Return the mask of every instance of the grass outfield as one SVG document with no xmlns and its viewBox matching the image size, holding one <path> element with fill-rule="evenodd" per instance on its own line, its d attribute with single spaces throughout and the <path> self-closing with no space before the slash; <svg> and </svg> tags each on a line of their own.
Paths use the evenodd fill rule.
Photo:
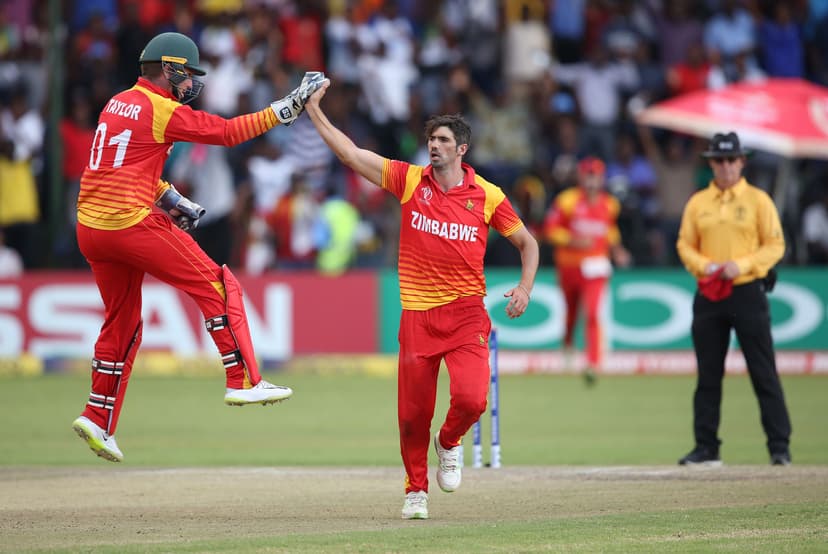
<svg viewBox="0 0 828 554">
<path fill-rule="evenodd" d="M 89 393 L 87 376 L 51 376 L 0 380 L 0 552 L 659 552 L 755 551 L 760 552 L 828 552 L 828 377 L 788 376 L 782 378 L 794 426 L 791 468 L 769 467 L 755 399 L 746 376 L 726 377 L 722 429 L 724 469 L 679 468 L 675 461 L 691 447 L 691 397 L 695 379 L 686 376 L 606 377 L 589 390 L 575 376 L 501 376 L 503 470 L 466 468 L 462 490 L 450 495 L 431 488 L 429 522 L 400 521 L 403 474 L 398 454 L 395 380 L 378 376 L 290 374 L 267 375 L 270 380 L 295 387 L 295 397 L 278 406 L 233 408 L 222 405 L 223 378 L 133 376 L 117 436 L 126 460 L 120 465 L 97 459 L 69 428 Z M 446 382 L 442 382 L 436 421 L 446 412 Z"/>
<path fill-rule="evenodd" d="M 396 418 L 396 380 L 362 375 L 275 374 L 267 378 L 295 389 L 294 397 L 278 406 L 227 407 L 223 403 L 223 378 L 149 377 L 136 374 L 132 378 L 116 436 L 128 466 L 364 466 L 399 466 Z M 504 465 L 567 465 L 672 464 L 692 447 L 691 406 L 694 378 L 687 376 L 604 377 L 590 390 L 575 376 L 501 376 L 501 435 Z M 69 427 L 84 405 L 89 389 L 88 376 L 48 376 L 36 378 L 0 379 L 0 420 L 20 422 L 0 428 L 0 465 L 96 465 L 98 461 L 87 452 Z M 792 376 L 782 379 L 793 423 L 792 452 L 796 464 L 828 464 L 828 377 Z M 721 433 L 723 461 L 735 464 L 765 464 L 768 459 L 756 401 L 746 376 L 728 376 L 725 380 Z M 441 382 L 436 421 L 445 415 L 447 382 Z M 489 433 L 488 414 L 484 419 L 483 433 Z"/>
</svg>

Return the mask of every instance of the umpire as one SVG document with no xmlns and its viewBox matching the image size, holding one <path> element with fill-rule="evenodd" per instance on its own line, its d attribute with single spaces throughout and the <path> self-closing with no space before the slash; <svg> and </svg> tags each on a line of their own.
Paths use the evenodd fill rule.
<svg viewBox="0 0 828 554">
<path fill-rule="evenodd" d="M 783 257 L 785 245 L 779 217 L 771 198 L 763 191 L 749 184 L 742 175 L 748 153 L 742 149 L 737 133 L 715 134 L 703 155 L 714 173 L 710 186 L 692 195 L 684 209 L 677 245 L 678 254 L 687 270 L 698 280 L 699 287 L 693 305 L 692 335 L 698 370 L 697 384 L 693 399 L 695 448 L 678 461 L 680 465 L 704 464 L 721 465 L 718 433 L 723 380 L 731 330 L 734 329 L 745 358 L 752 385 L 758 400 L 771 463 L 775 465 L 789 465 L 791 461 L 789 446 L 791 426 L 782 388 L 777 371 L 770 327 L 769 304 L 765 294 L 772 289 L 775 279 L 774 265 Z"/>
</svg>

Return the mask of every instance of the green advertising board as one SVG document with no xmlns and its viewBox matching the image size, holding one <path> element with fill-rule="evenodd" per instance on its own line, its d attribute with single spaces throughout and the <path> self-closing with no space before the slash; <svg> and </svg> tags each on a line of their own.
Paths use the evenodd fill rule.
<svg viewBox="0 0 828 554">
<path fill-rule="evenodd" d="M 685 271 L 678 269 L 664 270 L 620 270 L 612 277 L 603 306 L 603 318 L 607 323 L 607 339 L 614 350 L 684 350 L 692 348 L 690 333 L 695 282 Z M 514 350 L 542 350 L 559 347 L 563 332 L 564 303 L 552 269 L 542 267 L 539 272 L 529 309 L 521 318 L 510 320 L 504 312 L 507 300 L 502 295 L 517 283 L 519 275 L 518 269 L 494 269 L 486 272 L 488 291 L 486 302 L 502 348 Z M 828 350 L 828 269 L 806 268 L 781 268 L 776 288 L 769 296 L 772 315 L 774 339 L 778 349 L 807 350 Z M 381 274 L 381 333 L 380 342 L 382 351 L 388 353 L 398 351 L 397 332 L 401 310 L 396 272 L 386 271 Z"/>
</svg>

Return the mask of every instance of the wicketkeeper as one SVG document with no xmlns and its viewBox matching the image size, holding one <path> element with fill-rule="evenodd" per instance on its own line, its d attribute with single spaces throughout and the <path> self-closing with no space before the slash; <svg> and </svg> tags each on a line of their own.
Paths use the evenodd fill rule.
<svg viewBox="0 0 828 554">
<path fill-rule="evenodd" d="M 185 231 L 196 226 L 205 209 L 182 196 L 172 185 L 160 179 L 162 169 L 175 141 L 233 146 L 260 135 L 279 124 L 289 125 L 298 118 L 309 95 L 326 81 L 322 72 L 306 73 L 300 85 L 288 95 L 260 111 L 228 119 L 193 109 L 186 104 L 197 97 L 203 86 L 198 48 L 190 38 L 178 33 L 162 33 L 151 39 L 139 57 L 141 75 L 133 87 L 112 97 L 100 114 L 88 164 L 82 175 L 77 208 L 78 217 L 77 232 L 78 243 L 95 276 L 105 308 L 105 319 L 93 352 L 91 393 L 82 414 L 72 426 L 98 456 L 117 463 L 124 459 L 114 437 L 133 363 L 142 338 L 141 288 L 144 275 L 148 273 L 182 291 L 195 300 L 203 314 L 207 330 L 221 354 L 226 373 L 226 405 L 269 404 L 291 397 L 292 389 L 263 381 L 259 372 L 248 327 L 240 285 L 227 266 L 219 267 Z M 166 214 L 152 209 L 157 204 Z"/>
</svg>

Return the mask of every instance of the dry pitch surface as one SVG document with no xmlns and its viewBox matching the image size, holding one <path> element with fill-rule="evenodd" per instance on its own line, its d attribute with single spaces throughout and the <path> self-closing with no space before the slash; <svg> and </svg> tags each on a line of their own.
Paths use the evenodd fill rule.
<svg viewBox="0 0 828 554">
<path fill-rule="evenodd" d="M 102 465 L 100 470 L 84 468 L 1 468 L 0 478 L 0 551 L 60 548 L 93 549 L 97 546 L 173 543 L 239 537 L 264 537 L 283 534 L 314 534 L 393 529 L 406 526 L 544 520 L 582 516 L 661 511 L 681 511 L 696 508 L 818 502 L 828 499 L 828 466 L 727 466 L 718 468 L 644 467 L 509 467 L 498 469 L 465 469 L 462 490 L 449 495 L 439 491 L 433 478 L 429 506 L 432 520 L 425 522 L 401 521 L 399 515 L 402 499 L 402 469 L 393 468 L 234 468 L 134 469 Z"/>
</svg>

